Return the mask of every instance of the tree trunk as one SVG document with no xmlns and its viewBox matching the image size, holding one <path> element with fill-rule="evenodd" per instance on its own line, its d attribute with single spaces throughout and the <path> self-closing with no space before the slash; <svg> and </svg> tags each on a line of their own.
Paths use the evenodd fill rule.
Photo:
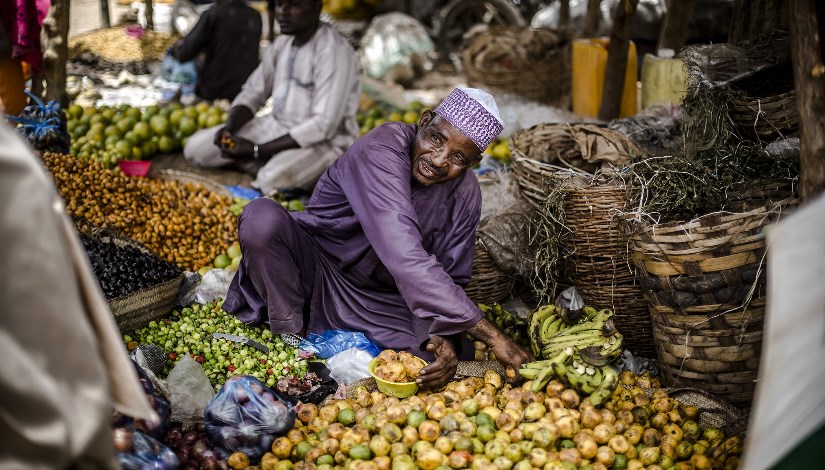
<svg viewBox="0 0 825 470">
<path fill-rule="evenodd" d="M 101 20 L 103 27 L 107 28 L 111 26 L 111 21 L 110 16 L 109 5 L 108 0 L 99 0 L 100 9 L 101 15 Z"/>
<path fill-rule="evenodd" d="M 618 4 L 613 19 L 614 23 L 608 47 L 608 57 L 605 72 L 605 80 L 598 118 L 606 121 L 618 118 L 621 108 L 621 102 L 625 81 L 629 43 L 629 38 L 633 15 L 639 0 L 621 0 Z"/>
<path fill-rule="evenodd" d="M 788 2 L 784 0 L 736 0 L 730 25 L 728 42 L 736 43 L 757 38 L 770 33 L 776 29 L 789 30 L 789 20 Z"/>
<path fill-rule="evenodd" d="M 587 8 L 582 35 L 585 38 L 590 38 L 595 37 L 598 32 L 599 26 L 599 19 L 601 15 L 600 8 L 601 0 L 588 0 Z"/>
<path fill-rule="evenodd" d="M 145 0 L 146 10 L 145 8 L 147 24 L 147 29 L 152 30 L 154 29 L 153 20 L 153 0 Z"/>
<path fill-rule="evenodd" d="M 569 0 L 560 0 L 559 19 L 559 29 L 567 28 L 570 24 L 570 7 Z"/>
<path fill-rule="evenodd" d="M 825 65 L 823 61 L 818 22 L 823 19 L 817 17 L 815 0 L 791 0 L 790 22 L 791 38 L 791 50 L 793 65 L 795 87 L 800 126 L 800 167 L 801 176 L 800 191 L 802 199 L 809 199 L 825 190 Z"/>
<path fill-rule="evenodd" d="M 677 52 L 683 47 L 687 38 L 688 30 L 693 8 L 694 0 L 669 0 L 667 3 L 667 12 L 661 30 L 657 47 L 657 51 L 661 49 L 671 49 Z"/>
<path fill-rule="evenodd" d="M 57 100 L 64 106 L 68 105 L 68 98 L 65 91 L 66 85 L 66 68 L 68 49 L 68 37 L 70 10 L 70 0 L 52 0 L 50 9 L 42 24 L 41 41 L 43 48 L 43 62 L 46 85 L 45 96 L 47 100 Z"/>
</svg>

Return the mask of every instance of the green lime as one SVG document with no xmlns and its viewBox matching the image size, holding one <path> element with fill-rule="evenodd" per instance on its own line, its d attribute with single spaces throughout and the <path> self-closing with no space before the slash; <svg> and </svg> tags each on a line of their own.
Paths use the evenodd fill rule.
<svg viewBox="0 0 825 470">
<path fill-rule="evenodd" d="M 232 262 L 232 258 L 225 254 L 220 254 L 215 258 L 214 263 L 215 268 L 222 269 L 228 267 Z"/>
<path fill-rule="evenodd" d="M 363 444 L 359 444 L 351 447 L 349 453 L 349 457 L 353 459 L 363 460 L 367 460 L 371 459 L 371 452 L 368 446 Z"/>
<path fill-rule="evenodd" d="M 339 411 L 337 418 L 338 422 L 345 426 L 350 426 L 354 424 L 355 420 L 355 411 L 349 408 L 347 408 Z"/>
</svg>

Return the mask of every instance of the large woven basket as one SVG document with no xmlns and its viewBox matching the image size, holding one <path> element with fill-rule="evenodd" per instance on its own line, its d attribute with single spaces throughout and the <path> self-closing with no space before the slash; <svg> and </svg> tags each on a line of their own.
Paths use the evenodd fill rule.
<svg viewBox="0 0 825 470">
<path fill-rule="evenodd" d="M 472 301 L 477 304 L 487 304 L 489 305 L 501 302 L 509 296 L 513 283 L 512 279 L 497 266 L 482 243 L 477 239 L 475 245 L 471 279 L 470 283 L 465 288 L 465 292 Z"/>
<path fill-rule="evenodd" d="M 170 169 L 162 169 L 164 170 L 150 171 L 149 176 L 155 178 L 167 181 L 175 181 L 182 184 L 200 185 L 211 192 L 221 195 L 231 199 L 233 194 L 226 189 L 227 188 L 214 180 L 205 176 L 190 172 Z"/>
<path fill-rule="evenodd" d="M 107 301 L 119 329 L 125 333 L 146 325 L 150 322 L 165 317 L 176 307 L 177 296 L 185 276 L 182 272 L 179 276 L 154 286 L 139 290 L 122 297 L 111 299 Z M 96 227 L 82 219 L 74 219 L 75 226 L 80 232 L 105 242 L 112 243 L 119 247 L 132 247 L 148 255 L 156 256 L 152 251 L 135 241 L 120 237 L 110 230 Z"/>
<path fill-rule="evenodd" d="M 638 151 L 637 147 L 625 136 L 613 131 L 586 124 L 539 124 L 531 128 L 517 132 L 511 138 L 512 167 L 522 193 L 531 205 L 539 209 L 548 196 L 549 188 L 556 186 L 560 180 L 568 179 L 573 175 L 587 174 L 599 168 L 590 166 L 583 160 L 581 146 L 576 137 L 591 135 L 607 136 L 613 148 L 618 152 L 626 156 Z"/>
<path fill-rule="evenodd" d="M 733 403 L 746 403 L 752 400 L 758 369 L 761 346 L 765 298 L 764 262 L 766 249 L 764 227 L 777 221 L 797 200 L 791 197 L 764 205 L 746 212 L 711 214 L 683 224 L 631 224 L 630 245 L 651 316 L 655 342 L 664 378 L 670 385 L 696 387 L 724 397 Z"/>
<path fill-rule="evenodd" d="M 470 85 L 492 91 L 517 94 L 528 99 L 564 108 L 569 108 L 571 79 L 570 44 L 569 34 L 545 29 L 535 29 L 525 26 L 496 26 L 473 35 L 465 42 L 462 57 L 464 72 Z"/>
<path fill-rule="evenodd" d="M 573 253 L 568 260 L 569 275 L 587 305 L 614 310 L 616 317 L 616 326 L 625 338 L 625 347 L 635 354 L 650 358 L 655 357 L 651 322 L 641 288 L 636 280 L 635 269 L 630 259 L 626 240 L 620 228 L 618 216 L 627 208 L 627 190 L 625 186 L 613 183 L 593 184 L 568 192 L 564 197 L 565 223 L 571 232 L 570 241 Z"/>
<path fill-rule="evenodd" d="M 764 140 L 774 140 L 778 138 L 792 137 L 798 133 L 799 123 L 795 91 L 791 90 L 787 92 L 762 98 L 748 97 L 736 97 L 732 98 L 728 109 L 731 120 L 745 136 L 756 136 Z"/>
</svg>

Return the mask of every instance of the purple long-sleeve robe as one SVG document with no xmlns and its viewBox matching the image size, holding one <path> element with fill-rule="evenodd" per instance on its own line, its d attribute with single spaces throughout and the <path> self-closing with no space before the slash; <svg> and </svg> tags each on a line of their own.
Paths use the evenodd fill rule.
<svg viewBox="0 0 825 470">
<path fill-rule="evenodd" d="M 476 228 L 480 217 L 481 193 L 475 176 L 471 171 L 450 182 L 426 187 L 413 182 L 410 151 L 417 129 L 415 125 L 388 122 L 361 138 L 325 172 L 317 184 L 305 212 L 291 213 L 294 219 L 311 240 L 316 250 L 314 287 L 310 307 L 308 332 L 319 332 L 329 329 L 363 331 L 382 347 L 410 351 L 422 356 L 421 345 L 434 335 L 448 336 L 465 332 L 481 319 L 481 311 L 466 295 L 461 287 L 470 280 Z"/>
</svg>

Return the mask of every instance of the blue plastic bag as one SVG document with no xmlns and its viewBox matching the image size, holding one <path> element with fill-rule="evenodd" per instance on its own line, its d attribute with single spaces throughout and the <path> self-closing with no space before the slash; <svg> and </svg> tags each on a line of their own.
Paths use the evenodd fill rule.
<svg viewBox="0 0 825 470">
<path fill-rule="evenodd" d="M 168 51 L 161 62 L 161 77 L 170 82 L 180 83 L 186 85 L 190 85 L 195 83 L 197 79 L 197 68 L 194 61 L 182 63 L 176 60 Z"/>
<path fill-rule="evenodd" d="M 313 353 L 318 357 L 322 359 L 327 359 L 336 355 L 341 352 L 354 347 L 368 352 L 374 357 L 378 355 L 381 351 L 380 347 L 360 332 L 356 332 L 336 330 L 328 330 L 320 334 L 311 333 L 299 346 L 299 349 L 305 350 Z"/>
</svg>

